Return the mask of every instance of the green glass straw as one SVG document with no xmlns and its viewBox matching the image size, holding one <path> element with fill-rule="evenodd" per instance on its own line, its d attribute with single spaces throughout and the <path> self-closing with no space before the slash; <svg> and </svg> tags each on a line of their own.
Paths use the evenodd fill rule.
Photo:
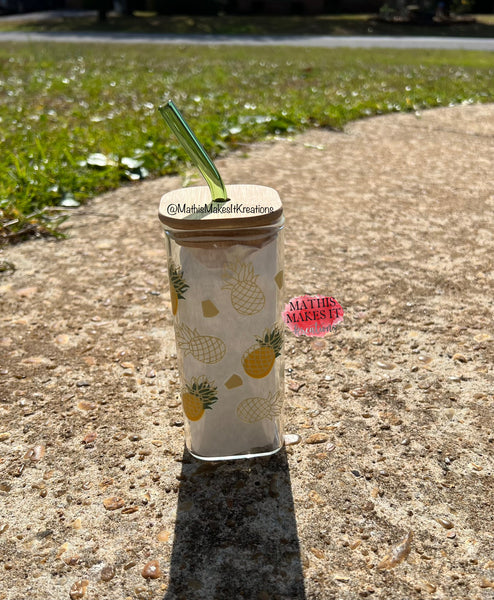
<svg viewBox="0 0 494 600">
<path fill-rule="evenodd" d="M 219 173 L 208 155 L 188 125 L 179 111 L 171 100 L 158 108 L 165 121 L 177 138 L 191 160 L 197 167 L 208 184 L 211 193 L 212 201 L 224 202 L 228 200 L 226 189 Z"/>
</svg>

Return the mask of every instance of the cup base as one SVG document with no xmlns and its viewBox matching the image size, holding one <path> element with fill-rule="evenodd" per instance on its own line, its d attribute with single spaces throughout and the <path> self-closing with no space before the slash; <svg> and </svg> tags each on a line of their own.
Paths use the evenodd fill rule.
<svg viewBox="0 0 494 600">
<path fill-rule="evenodd" d="M 198 460 L 211 462 L 216 461 L 226 461 L 233 460 L 248 459 L 269 456 L 273 455 L 280 451 L 283 448 L 284 444 L 283 442 L 279 447 L 266 451 L 256 451 L 245 453 L 232 455 L 218 456 L 204 456 L 197 453 L 189 449 L 188 450 L 191 455 Z"/>
</svg>

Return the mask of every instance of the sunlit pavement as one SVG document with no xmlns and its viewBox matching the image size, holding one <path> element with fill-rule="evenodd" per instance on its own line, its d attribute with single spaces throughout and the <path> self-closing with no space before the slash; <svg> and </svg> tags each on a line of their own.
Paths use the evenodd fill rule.
<svg viewBox="0 0 494 600">
<path fill-rule="evenodd" d="M 273 45 L 332 48 L 343 47 L 358 48 L 430 49 L 494 51 L 494 38 L 445 37 L 385 36 L 329 36 L 313 35 L 288 36 L 216 35 L 191 34 L 187 35 L 165 34 L 133 34 L 118 32 L 113 33 L 79 32 L 64 33 L 58 32 L 0 32 L 0 42 L 35 42 L 96 43 L 145 44 L 212 45 L 233 45 L 252 46 Z"/>
</svg>

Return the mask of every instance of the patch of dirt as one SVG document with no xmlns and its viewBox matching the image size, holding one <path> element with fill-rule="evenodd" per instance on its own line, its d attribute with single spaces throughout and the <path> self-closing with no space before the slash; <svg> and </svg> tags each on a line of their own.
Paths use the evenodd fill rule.
<svg viewBox="0 0 494 600">
<path fill-rule="evenodd" d="M 493 314 L 494 104 L 433 110 L 417 115 L 395 115 L 353 123 L 344 133 L 315 130 L 290 139 L 256 145 L 217 163 L 226 183 L 257 183 L 278 189 L 285 206 L 286 299 L 303 294 L 334 295 L 346 311 L 344 323 L 323 339 L 296 338 L 287 332 L 285 431 L 301 435 L 301 442 L 268 459 L 208 464 L 193 460 L 183 448 L 183 426 L 164 248 L 156 211 L 161 194 L 181 186 L 179 178 L 158 179 L 103 195 L 72 215 L 66 241 L 39 240 L 0 250 L 0 259 L 16 266 L 0 273 L 1 314 L 0 319 L 0 599 L 229 599 L 352 600 L 356 598 L 488 600 L 494 595 L 493 475 L 494 339 Z"/>
</svg>

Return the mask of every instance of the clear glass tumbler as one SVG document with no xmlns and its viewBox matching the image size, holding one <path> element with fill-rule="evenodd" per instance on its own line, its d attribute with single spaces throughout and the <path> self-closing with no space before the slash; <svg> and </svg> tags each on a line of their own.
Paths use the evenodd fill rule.
<svg viewBox="0 0 494 600">
<path fill-rule="evenodd" d="M 181 397 L 185 420 L 185 442 L 192 455 L 203 460 L 219 460 L 268 455 L 277 452 L 283 446 L 283 427 L 282 410 L 284 395 L 283 326 L 281 314 L 283 306 L 283 213 L 278 194 L 269 187 L 240 185 L 227 187 L 230 201 L 223 203 L 208 201 L 208 187 L 186 188 L 165 195 L 161 201 L 159 215 L 165 230 L 171 300 L 181 384 Z"/>
</svg>

